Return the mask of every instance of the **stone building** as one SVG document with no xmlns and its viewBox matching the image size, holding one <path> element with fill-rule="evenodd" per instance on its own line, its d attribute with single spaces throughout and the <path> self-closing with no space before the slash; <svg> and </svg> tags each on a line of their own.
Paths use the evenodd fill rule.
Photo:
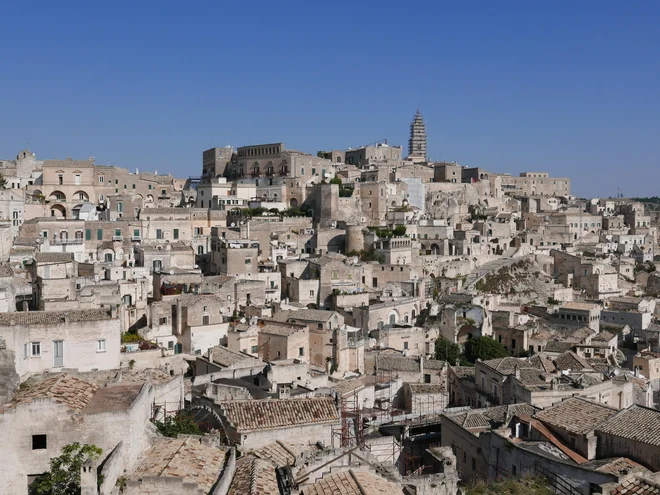
<svg viewBox="0 0 660 495">
<path fill-rule="evenodd" d="M 21 312 L 0 314 L 0 335 L 6 343 L 7 349 L 11 349 L 15 354 L 15 370 L 23 379 L 33 374 L 68 369 L 86 371 L 119 368 L 120 352 L 121 322 L 116 315 L 101 309 L 86 310 Z"/>
<path fill-rule="evenodd" d="M 425 124 L 421 114 L 419 110 L 417 110 L 410 128 L 410 136 L 408 146 L 408 151 L 409 157 L 420 159 L 423 161 L 427 161 L 427 138 Z"/>
<path fill-rule="evenodd" d="M 339 414 L 332 398 L 328 397 L 317 397 L 302 399 L 281 399 L 236 401 L 224 402 L 220 404 L 222 420 L 229 439 L 241 449 L 256 449 L 282 438 L 294 438 L 299 442 L 307 444 L 320 443 L 326 446 L 332 446 L 332 427 L 339 427 Z"/>
<path fill-rule="evenodd" d="M 572 181 L 568 178 L 551 178 L 547 172 L 521 172 L 518 178 L 505 174 L 498 174 L 501 180 L 503 190 L 514 195 L 525 196 L 561 196 L 566 197 L 570 196 L 571 192 L 570 187 Z"/>
</svg>

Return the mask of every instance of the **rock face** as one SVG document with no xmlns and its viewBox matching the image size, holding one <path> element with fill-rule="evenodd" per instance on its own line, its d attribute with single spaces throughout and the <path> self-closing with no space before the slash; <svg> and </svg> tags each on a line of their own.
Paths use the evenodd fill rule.
<svg viewBox="0 0 660 495">
<path fill-rule="evenodd" d="M 20 378 L 15 369 L 15 353 L 7 348 L 4 339 L 0 339 L 0 404 L 5 403 L 11 400 L 20 383 Z"/>
</svg>

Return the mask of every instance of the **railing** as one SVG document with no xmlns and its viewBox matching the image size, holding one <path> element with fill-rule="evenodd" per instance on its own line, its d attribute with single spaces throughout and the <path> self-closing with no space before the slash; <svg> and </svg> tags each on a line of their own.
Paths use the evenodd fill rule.
<svg viewBox="0 0 660 495">
<path fill-rule="evenodd" d="M 133 241 L 140 241 L 142 240 L 142 236 L 140 235 L 132 235 L 131 238 Z"/>
<path fill-rule="evenodd" d="M 73 238 L 71 239 L 66 238 L 62 239 L 53 239 L 51 243 L 55 245 L 72 245 L 81 244 L 84 242 L 82 238 Z"/>
<path fill-rule="evenodd" d="M 275 286 L 269 287 L 266 288 L 266 292 L 274 292 L 280 289 L 278 285 Z"/>
<path fill-rule="evenodd" d="M 123 239 L 123 235 L 113 235 L 112 240 L 115 241 L 122 241 Z"/>
</svg>

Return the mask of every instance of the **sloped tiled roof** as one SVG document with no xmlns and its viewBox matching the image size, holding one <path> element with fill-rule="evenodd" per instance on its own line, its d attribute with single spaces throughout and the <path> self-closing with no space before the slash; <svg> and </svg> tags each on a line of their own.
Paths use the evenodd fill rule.
<svg viewBox="0 0 660 495">
<path fill-rule="evenodd" d="M 231 350 L 223 346 L 214 346 L 211 352 L 212 361 L 222 366 L 229 367 L 242 361 L 247 360 L 252 360 L 256 361 L 256 358 L 242 353 Z"/>
<path fill-rule="evenodd" d="M 586 360 L 580 357 L 572 351 L 568 351 L 558 356 L 554 359 L 554 363 L 557 369 L 561 371 L 565 371 L 572 370 L 574 371 L 589 370 L 593 369 Z"/>
<path fill-rule="evenodd" d="M 26 391 L 21 393 L 17 397 L 17 403 L 23 403 L 28 402 L 34 399 L 43 398 L 49 398 L 72 409 L 80 411 L 88 404 L 96 392 L 100 388 L 96 384 L 77 378 L 69 374 L 63 373 L 43 380 Z"/>
<path fill-rule="evenodd" d="M 656 495 L 660 494 L 660 483 L 638 477 L 625 481 L 610 492 L 610 495 Z"/>
<path fill-rule="evenodd" d="M 447 417 L 464 428 L 469 429 L 483 429 L 496 428 L 508 423 L 513 416 L 531 416 L 536 410 L 531 404 L 521 403 L 519 404 L 506 405 L 480 409 L 475 409 L 465 412 L 453 414 L 446 414 Z"/>
<path fill-rule="evenodd" d="M 505 375 L 512 374 L 516 366 L 520 369 L 525 368 L 538 368 L 524 358 L 504 357 L 506 358 L 499 358 L 483 361 L 483 364 Z"/>
<path fill-rule="evenodd" d="M 377 366 L 378 370 L 391 371 L 396 371 L 419 372 L 421 367 L 417 358 L 391 355 L 380 353 L 376 358 Z"/>
<path fill-rule="evenodd" d="M 582 435 L 594 430 L 605 422 L 615 414 L 617 410 L 600 403 L 577 397 L 570 397 L 550 407 L 536 413 L 535 417 L 541 421 L 551 426 L 562 428 L 570 432 L 578 435 Z"/>
<path fill-rule="evenodd" d="M 234 476 L 229 488 L 227 495 L 280 495 L 276 476 L 275 467 L 271 462 L 261 459 L 251 455 L 247 455 L 236 462 L 236 468 Z"/>
<path fill-rule="evenodd" d="M 16 312 L 10 313 L 0 313 L 0 326 L 6 326 L 14 324 L 19 325 L 42 324 L 49 324 L 69 322 L 80 322 L 89 321 L 108 320 L 112 319 L 108 311 L 101 309 L 87 309 L 83 310 L 51 311 Z"/>
<path fill-rule="evenodd" d="M 626 409 L 621 410 L 604 423 L 597 428 L 597 432 L 603 433 L 655 446 L 660 448 L 660 411 L 644 407 L 638 405 L 634 405 Z"/>
<path fill-rule="evenodd" d="M 369 472 L 350 470 L 335 472 L 324 476 L 313 484 L 302 488 L 301 495 L 382 495 L 399 494 L 403 493 L 401 486 L 388 481 Z"/>
<path fill-rule="evenodd" d="M 73 253 L 57 253 L 39 252 L 35 254 L 35 260 L 39 263 L 69 263 L 74 261 L 74 257 Z"/>
<path fill-rule="evenodd" d="M 329 424 L 336 423 L 339 418 L 338 411 L 331 397 L 315 397 L 314 398 L 284 399 L 250 400 L 229 401 L 221 403 L 223 414 L 230 423 L 235 427 L 238 432 L 248 432 L 288 427 L 297 425 L 320 424 Z"/>
<path fill-rule="evenodd" d="M 251 452 L 256 457 L 273 462 L 277 466 L 293 466 L 296 460 L 306 455 L 319 450 L 317 446 L 278 440 L 274 443 L 268 444 L 258 449 Z"/>
<path fill-rule="evenodd" d="M 131 478 L 136 479 L 147 476 L 164 477 L 175 477 L 182 478 L 189 482 L 195 482 L 205 493 L 209 493 L 216 481 L 224 465 L 226 450 L 202 444 L 199 439 L 190 437 L 164 439 L 158 442 L 148 451 L 145 458 L 141 462 Z"/>
</svg>

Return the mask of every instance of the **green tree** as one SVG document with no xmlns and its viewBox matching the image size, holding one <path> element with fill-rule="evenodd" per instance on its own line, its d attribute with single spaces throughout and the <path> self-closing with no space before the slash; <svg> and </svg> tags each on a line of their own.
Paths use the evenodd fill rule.
<svg viewBox="0 0 660 495">
<path fill-rule="evenodd" d="M 473 364 L 477 359 L 486 360 L 505 357 L 509 356 L 507 349 L 500 343 L 486 336 L 481 336 L 468 339 L 464 347 L 465 358 Z"/>
<path fill-rule="evenodd" d="M 459 345 L 450 341 L 443 337 L 439 337 L 435 342 L 435 355 L 436 359 L 446 361 L 451 365 L 454 366 L 459 363 L 459 358 L 461 353 L 461 349 Z"/>
<path fill-rule="evenodd" d="M 7 181 L 3 174 L 0 174 L 0 188 L 4 188 L 6 186 L 7 182 Z"/>
<path fill-rule="evenodd" d="M 36 478 L 30 488 L 30 495 L 77 495 L 81 493 L 80 485 L 81 481 L 80 477 L 82 464 L 89 458 L 96 460 L 102 455 L 102 449 L 94 445 L 82 444 L 76 442 L 63 447 L 60 456 L 50 459 L 50 470 Z M 99 484 L 103 481 L 99 478 L 98 482 Z"/>
<path fill-rule="evenodd" d="M 341 186 L 342 184 L 342 179 L 336 176 L 328 182 L 331 184 L 337 184 Z"/>
<path fill-rule="evenodd" d="M 393 232 L 394 236 L 400 237 L 405 236 L 406 232 L 406 226 L 402 225 L 398 225 L 394 228 Z"/>
<path fill-rule="evenodd" d="M 187 413 L 181 411 L 174 416 L 169 416 L 163 421 L 155 421 L 154 423 L 161 434 L 167 437 L 176 437 L 180 434 L 186 434 L 199 435 L 203 434 L 199 427 L 195 422 L 192 416 Z"/>
</svg>

